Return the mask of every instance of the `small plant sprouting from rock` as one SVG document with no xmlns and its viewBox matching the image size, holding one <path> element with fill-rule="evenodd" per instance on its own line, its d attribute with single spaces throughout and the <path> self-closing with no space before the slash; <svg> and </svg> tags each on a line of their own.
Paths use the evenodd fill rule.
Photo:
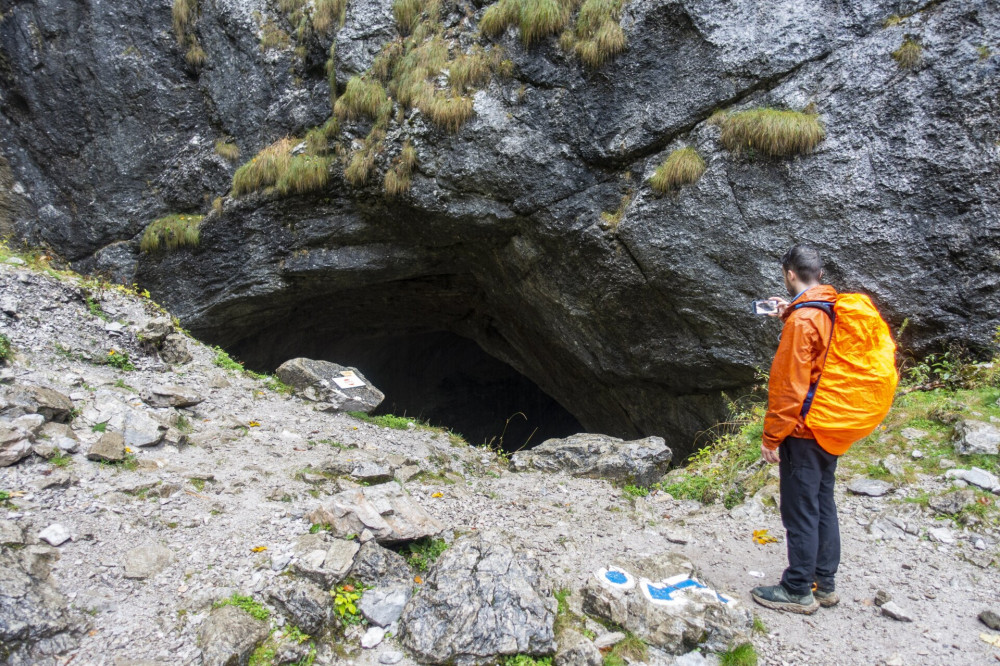
<svg viewBox="0 0 1000 666">
<path fill-rule="evenodd" d="M 120 352 L 114 349 L 111 349 L 105 358 L 105 363 L 110 366 L 123 371 L 133 371 L 135 368 L 127 352 Z"/>
<path fill-rule="evenodd" d="M 650 181 L 651 187 L 657 192 L 662 194 L 679 189 L 682 185 L 693 184 L 702 176 L 706 168 L 704 160 L 693 147 L 688 146 L 673 151 L 667 158 L 656 170 Z"/>
<path fill-rule="evenodd" d="M 206 59 L 206 54 L 193 31 L 194 24 L 197 20 L 200 10 L 198 0 L 174 0 L 172 8 L 172 18 L 174 31 L 179 45 L 186 50 L 185 59 L 189 66 L 198 68 L 202 66 Z"/>
<path fill-rule="evenodd" d="M 712 121 L 721 126 L 720 142 L 729 150 L 736 153 L 748 151 L 772 157 L 785 157 L 810 153 L 825 137 L 825 129 L 818 116 L 813 113 L 767 108 L 758 108 L 734 113 L 713 116 Z"/>
<path fill-rule="evenodd" d="M 331 593 L 334 598 L 334 608 L 338 617 L 344 625 L 353 625 L 360 624 L 363 619 L 357 607 L 357 602 L 362 598 L 363 590 L 359 590 L 357 586 L 349 583 L 345 583 L 336 587 Z"/>
<path fill-rule="evenodd" d="M 426 571 L 447 548 L 447 543 L 442 539 L 425 538 L 408 544 L 407 546 L 408 554 L 407 558 L 410 565 L 418 571 L 422 572 Z"/>
<path fill-rule="evenodd" d="M 992 54 L 990 48 L 985 45 L 980 45 L 976 50 L 980 61 L 984 61 L 990 58 Z"/>
<path fill-rule="evenodd" d="M 270 611 L 251 596 L 233 594 L 231 597 L 214 603 L 212 608 L 218 608 L 230 605 L 240 608 L 248 613 L 257 620 L 265 621 L 270 618 Z"/>
<path fill-rule="evenodd" d="M 922 60 L 923 48 L 920 43 L 911 37 L 906 37 L 900 47 L 890 55 L 894 58 L 901 70 L 912 70 L 917 68 Z"/>
<path fill-rule="evenodd" d="M 553 662 L 553 657 L 537 657 L 521 654 L 507 656 L 502 663 L 505 666 L 552 666 Z"/>
<path fill-rule="evenodd" d="M 224 139 L 220 139 L 215 142 L 215 152 L 225 159 L 231 162 L 236 162 L 240 156 L 240 150 L 238 146 L 230 140 Z"/>
<path fill-rule="evenodd" d="M 7 335 L 0 333 L 0 364 L 5 363 L 13 358 L 13 355 L 11 341 Z"/>
<path fill-rule="evenodd" d="M 626 49 L 626 38 L 620 23 L 621 0 L 584 0 L 576 19 L 574 28 L 563 33 L 560 39 L 560 45 L 564 50 L 575 52 L 583 63 L 592 68 L 598 68 Z"/>
<path fill-rule="evenodd" d="M 200 215 L 190 215 L 174 214 L 157 219 L 148 226 L 144 232 L 140 244 L 140 249 L 144 252 L 150 253 L 163 248 L 171 250 L 184 246 L 197 246 L 200 240 L 200 226 L 204 216 Z"/>
<path fill-rule="evenodd" d="M 397 197 L 410 191 L 412 172 L 417 160 L 416 151 L 411 142 L 406 141 L 392 167 L 386 173 L 384 181 L 385 192 L 390 197 Z"/>
<path fill-rule="evenodd" d="M 326 152 L 326 146 L 318 134 L 311 134 L 317 131 L 327 139 L 331 138 L 338 130 L 336 123 L 328 123 L 310 132 L 311 136 L 306 143 L 306 152 L 294 155 L 298 140 L 290 138 L 282 139 L 265 148 L 235 172 L 232 185 L 232 195 L 238 197 L 260 190 L 275 192 L 283 196 L 306 193 L 322 189 L 328 183 L 330 159 L 313 151 Z"/>
<path fill-rule="evenodd" d="M 633 499 L 648 496 L 650 491 L 649 488 L 629 484 L 627 484 L 622 488 L 625 495 Z"/>
<path fill-rule="evenodd" d="M 720 666 L 757 666 L 758 662 L 758 658 L 754 646 L 750 643 L 742 643 L 718 655 Z"/>
</svg>

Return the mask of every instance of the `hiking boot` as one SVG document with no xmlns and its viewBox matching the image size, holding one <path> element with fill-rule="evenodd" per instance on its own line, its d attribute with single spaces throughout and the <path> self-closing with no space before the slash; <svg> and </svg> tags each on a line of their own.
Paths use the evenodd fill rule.
<svg viewBox="0 0 1000 666">
<path fill-rule="evenodd" d="M 820 606 L 812 592 L 800 596 L 791 594 L 779 583 L 774 586 L 763 586 L 754 588 L 750 593 L 754 601 L 766 607 L 777 610 L 810 615 L 816 612 Z"/>
<path fill-rule="evenodd" d="M 814 597 L 821 607 L 827 608 L 837 605 L 840 600 L 839 596 L 836 591 L 830 590 L 815 589 L 813 592 Z"/>
</svg>

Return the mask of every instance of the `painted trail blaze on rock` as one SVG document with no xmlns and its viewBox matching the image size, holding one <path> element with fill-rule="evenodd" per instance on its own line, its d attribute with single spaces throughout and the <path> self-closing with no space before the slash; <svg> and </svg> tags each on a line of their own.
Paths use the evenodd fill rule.
<svg viewBox="0 0 1000 666">
<path fill-rule="evenodd" d="M 583 589 L 583 608 L 585 612 L 618 624 L 639 636 L 648 643 L 675 654 L 681 654 L 701 645 L 712 651 L 724 650 L 735 642 L 745 640 L 750 626 L 751 614 L 738 600 L 717 590 L 706 581 L 694 576 L 694 566 L 683 555 L 669 553 L 595 570 Z"/>
</svg>

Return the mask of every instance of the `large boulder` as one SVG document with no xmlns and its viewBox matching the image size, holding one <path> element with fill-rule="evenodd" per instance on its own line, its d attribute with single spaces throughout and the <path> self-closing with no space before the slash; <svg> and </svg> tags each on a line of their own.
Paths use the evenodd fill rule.
<svg viewBox="0 0 1000 666">
<path fill-rule="evenodd" d="M 465 666 L 495 663 L 498 656 L 519 654 L 530 655 L 552 655 L 556 649 L 553 628 L 555 616 L 555 601 L 542 590 L 539 562 L 508 543 L 490 543 L 479 535 L 458 540 L 440 557 L 425 582 L 406 606 L 401 619 L 403 645 L 421 662 Z"/>
<path fill-rule="evenodd" d="M 293 387 L 297 394 L 308 400 L 320 403 L 326 411 L 360 411 L 369 413 L 378 407 L 385 398 L 384 394 L 367 380 L 356 368 L 347 367 L 326 361 L 303 358 L 295 358 L 287 361 L 277 368 L 276 375 L 281 381 Z"/>
<path fill-rule="evenodd" d="M 247 664 L 250 654 L 269 636 L 268 624 L 253 617 L 247 611 L 231 605 L 226 605 L 213 610 L 198 632 L 198 642 L 203 652 L 202 658 L 204 666 L 238 666 Z"/>
<path fill-rule="evenodd" d="M 281 610 L 290 622 L 306 633 L 312 635 L 319 635 L 325 627 L 332 623 L 335 616 L 333 597 L 323 589 L 309 582 L 291 580 L 279 576 L 268 593 L 271 603 Z"/>
<path fill-rule="evenodd" d="M 162 441 L 169 428 L 166 424 L 160 422 L 151 416 L 142 401 L 137 399 L 133 402 L 126 402 L 113 392 L 106 390 L 98 390 L 95 395 L 93 404 L 84 409 L 82 415 L 83 420 L 92 424 L 105 424 L 104 427 L 121 433 L 127 447 L 148 447 L 157 445 Z"/>
<path fill-rule="evenodd" d="M 407 584 L 411 582 L 413 577 L 412 571 L 405 559 L 399 554 L 378 544 L 375 540 L 363 544 L 354 559 L 354 564 L 348 575 L 364 584 L 374 586 Z"/>
<path fill-rule="evenodd" d="M 605 435 L 582 433 L 561 439 L 550 439 L 531 449 L 516 452 L 512 457 L 512 465 L 515 470 L 522 471 L 532 469 L 548 472 L 564 472 L 577 477 L 601 478 L 647 486 L 654 484 L 665 474 L 672 457 L 672 450 L 667 447 L 663 438 L 654 436 L 638 440 L 626 441 Z"/>
<path fill-rule="evenodd" d="M 972 455 L 976 454 L 997 455 L 1000 450 L 1000 429 L 990 423 L 969 419 L 959 421 L 955 426 L 953 445 L 956 452 L 961 455 Z"/>
<path fill-rule="evenodd" d="M 56 588 L 50 574 L 51 561 L 58 558 L 58 551 L 42 546 L 36 546 L 20 551 L 0 547 L 0 655 L 11 658 L 9 663 L 36 663 L 42 656 L 60 654 L 75 646 L 73 635 L 81 626 L 80 618 L 71 611 L 69 603 Z M 14 654 L 4 655 L 5 649 Z"/>
<path fill-rule="evenodd" d="M 585 612 L 631 631 L 648 643 L 673 654 L 683 654 L 701 646 L 713 652 L 724 651 L 734 643 L 747 640 L 752 619 L 750 611 L 735 597 L 718 591 L 706 581 L 696 578 L 694 566 L 685 556 L 675 553 L 666 553 L 650 557 L 626 560 L 594 571 L 583 588 L 583 608 Z"/>
<path fill-rule="evenodd" d="M 411 541 L 439 534 L 445 527 L 419 505 L 411 495 L 407 494 L 395 483 L 386 483 L 381 485 L 347 490 L 333 496 L 324 504 L 318 507 L 306 516 L 312 523 L 329 525 L 330 530 L 335 536 L 360 535 L 367 529 L 380 544 L 389 544 Z"/>
</svg>

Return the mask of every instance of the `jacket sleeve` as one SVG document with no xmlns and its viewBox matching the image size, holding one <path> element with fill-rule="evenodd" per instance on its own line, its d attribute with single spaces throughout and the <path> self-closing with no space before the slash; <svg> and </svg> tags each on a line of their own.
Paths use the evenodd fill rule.
<svg viewBox="0 0 1000 666">
<path fill-rule="evenodd" d="M 820 333 L 811 317 L 804 312 L 796 312 L 790 317 L 783 329 L 779 346 L 771 366 L 769 381 L 768 406 L 764 424 L 763 445 L 772 450 L 777 448 L 795 429 L 799 421 L 802 406 L 809 389 L 812 370 L 820 345 Z M 827 315 L 817 311 L 822 317 Z"/>
</svg>

